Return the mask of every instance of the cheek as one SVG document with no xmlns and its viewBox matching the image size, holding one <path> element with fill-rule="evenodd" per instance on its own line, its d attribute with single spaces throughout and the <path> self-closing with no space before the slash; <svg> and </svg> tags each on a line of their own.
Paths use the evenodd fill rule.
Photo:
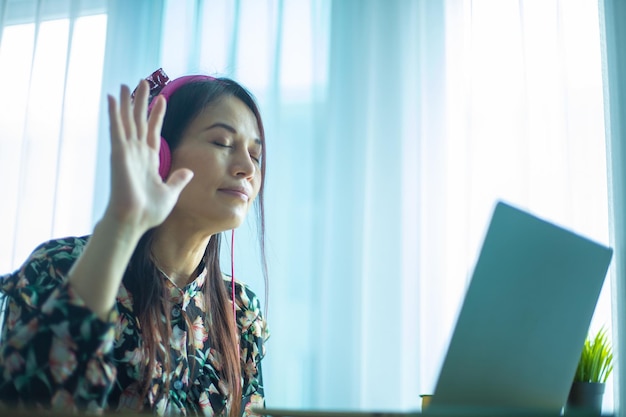
<svg viewBox="0 0 626 417">
<path fill-rule="evenodd" d="M 194 173 L 194 181 L 196 177 L 203 178 L 211 176 L 218 167 L 220 161 L 210 152 L 206 152 L 206 150 L 201 148 L 199 149 L 194 149 L 189 147 L 174 155 L 173 160 L 173 168 L 186 168 L 191 169 Z"/>
<path fill-rule="evenodd" d="M 262 182 L 262 178 L 260 174 L 259 174 L 253 179 L 252 184 L 254 195 L 255 199 L 258 195 Z"/>
</svg>

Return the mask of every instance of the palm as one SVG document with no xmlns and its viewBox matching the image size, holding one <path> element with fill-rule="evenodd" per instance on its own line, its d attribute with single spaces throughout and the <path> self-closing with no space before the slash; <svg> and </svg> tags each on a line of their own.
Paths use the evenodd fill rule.
<svg viewBox="0 0 626 417">
<path fill-rule="evenodd" d="M 160 97 L 146 121 L 148 86 L 146 82 L 141 82 L 133 105 L 128 87 L 122 86 L 119 111 L 115 99 L 109 96 L 109 112 L 111 127 L 111 195 L 106 214 L 114 217 L 114 219 L 130 226 L 138 227 L 146 230 L 163 222 L 174 206 L 180 193 L 192 176 L 191 170 L 181 169 L 171 174 L 167 182 L 163 182 L 158 173 L 160 137 L 160 132 L 165 109 L 165 101 Z"/>
</svg>

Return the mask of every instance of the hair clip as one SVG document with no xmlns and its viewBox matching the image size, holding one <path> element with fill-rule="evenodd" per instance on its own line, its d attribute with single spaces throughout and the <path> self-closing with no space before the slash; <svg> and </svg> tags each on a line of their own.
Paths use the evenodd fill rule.
<svg viewBox="0 0 626 417">
<path fill-rule="evenodd" d="M 162 68 L 159 68 L 146 78 L 145 79 L 149 85 L 149 95 L 148 102 L 150 103 L 154 97 L 156 97 L 166 85 L 170 82 L 169 78 Z M 131 99 L 134 99 L 137 88 L 134 89 L 131 95 Z"/>
</svg>

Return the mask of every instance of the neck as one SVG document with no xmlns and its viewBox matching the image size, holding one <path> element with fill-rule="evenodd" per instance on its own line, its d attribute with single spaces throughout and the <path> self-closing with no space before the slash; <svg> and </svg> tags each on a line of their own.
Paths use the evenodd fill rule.
<svg viewBox="0 0 626 417">
<path fill-rule="evenodd" d="M 154 238 L 151 249 L 157 267 L 173 281 L 179 287 L 183 287 L 196 278 L 197 268 L 204 256 L 211 234 L 196 232 L 185 232 L 185 229 L 171 224 L 166 221 L 155 232 Z"/>
</svg>

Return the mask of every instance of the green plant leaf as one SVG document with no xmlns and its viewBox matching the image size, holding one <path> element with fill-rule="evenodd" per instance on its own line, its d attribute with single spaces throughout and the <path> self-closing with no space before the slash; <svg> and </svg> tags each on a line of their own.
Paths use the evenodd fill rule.
<svg viewBox="0 0 626 417">
<path fill-rule="evenodd" d="M 606 328 L 602 327 L 593 338 L 589 337 L 584 342 L 579 362 L 576 370 L 575 381 L 590 382 L 606 382 L 613 369 L 613 355 L 611 343 L 608 338 Z"/>
</svg>

